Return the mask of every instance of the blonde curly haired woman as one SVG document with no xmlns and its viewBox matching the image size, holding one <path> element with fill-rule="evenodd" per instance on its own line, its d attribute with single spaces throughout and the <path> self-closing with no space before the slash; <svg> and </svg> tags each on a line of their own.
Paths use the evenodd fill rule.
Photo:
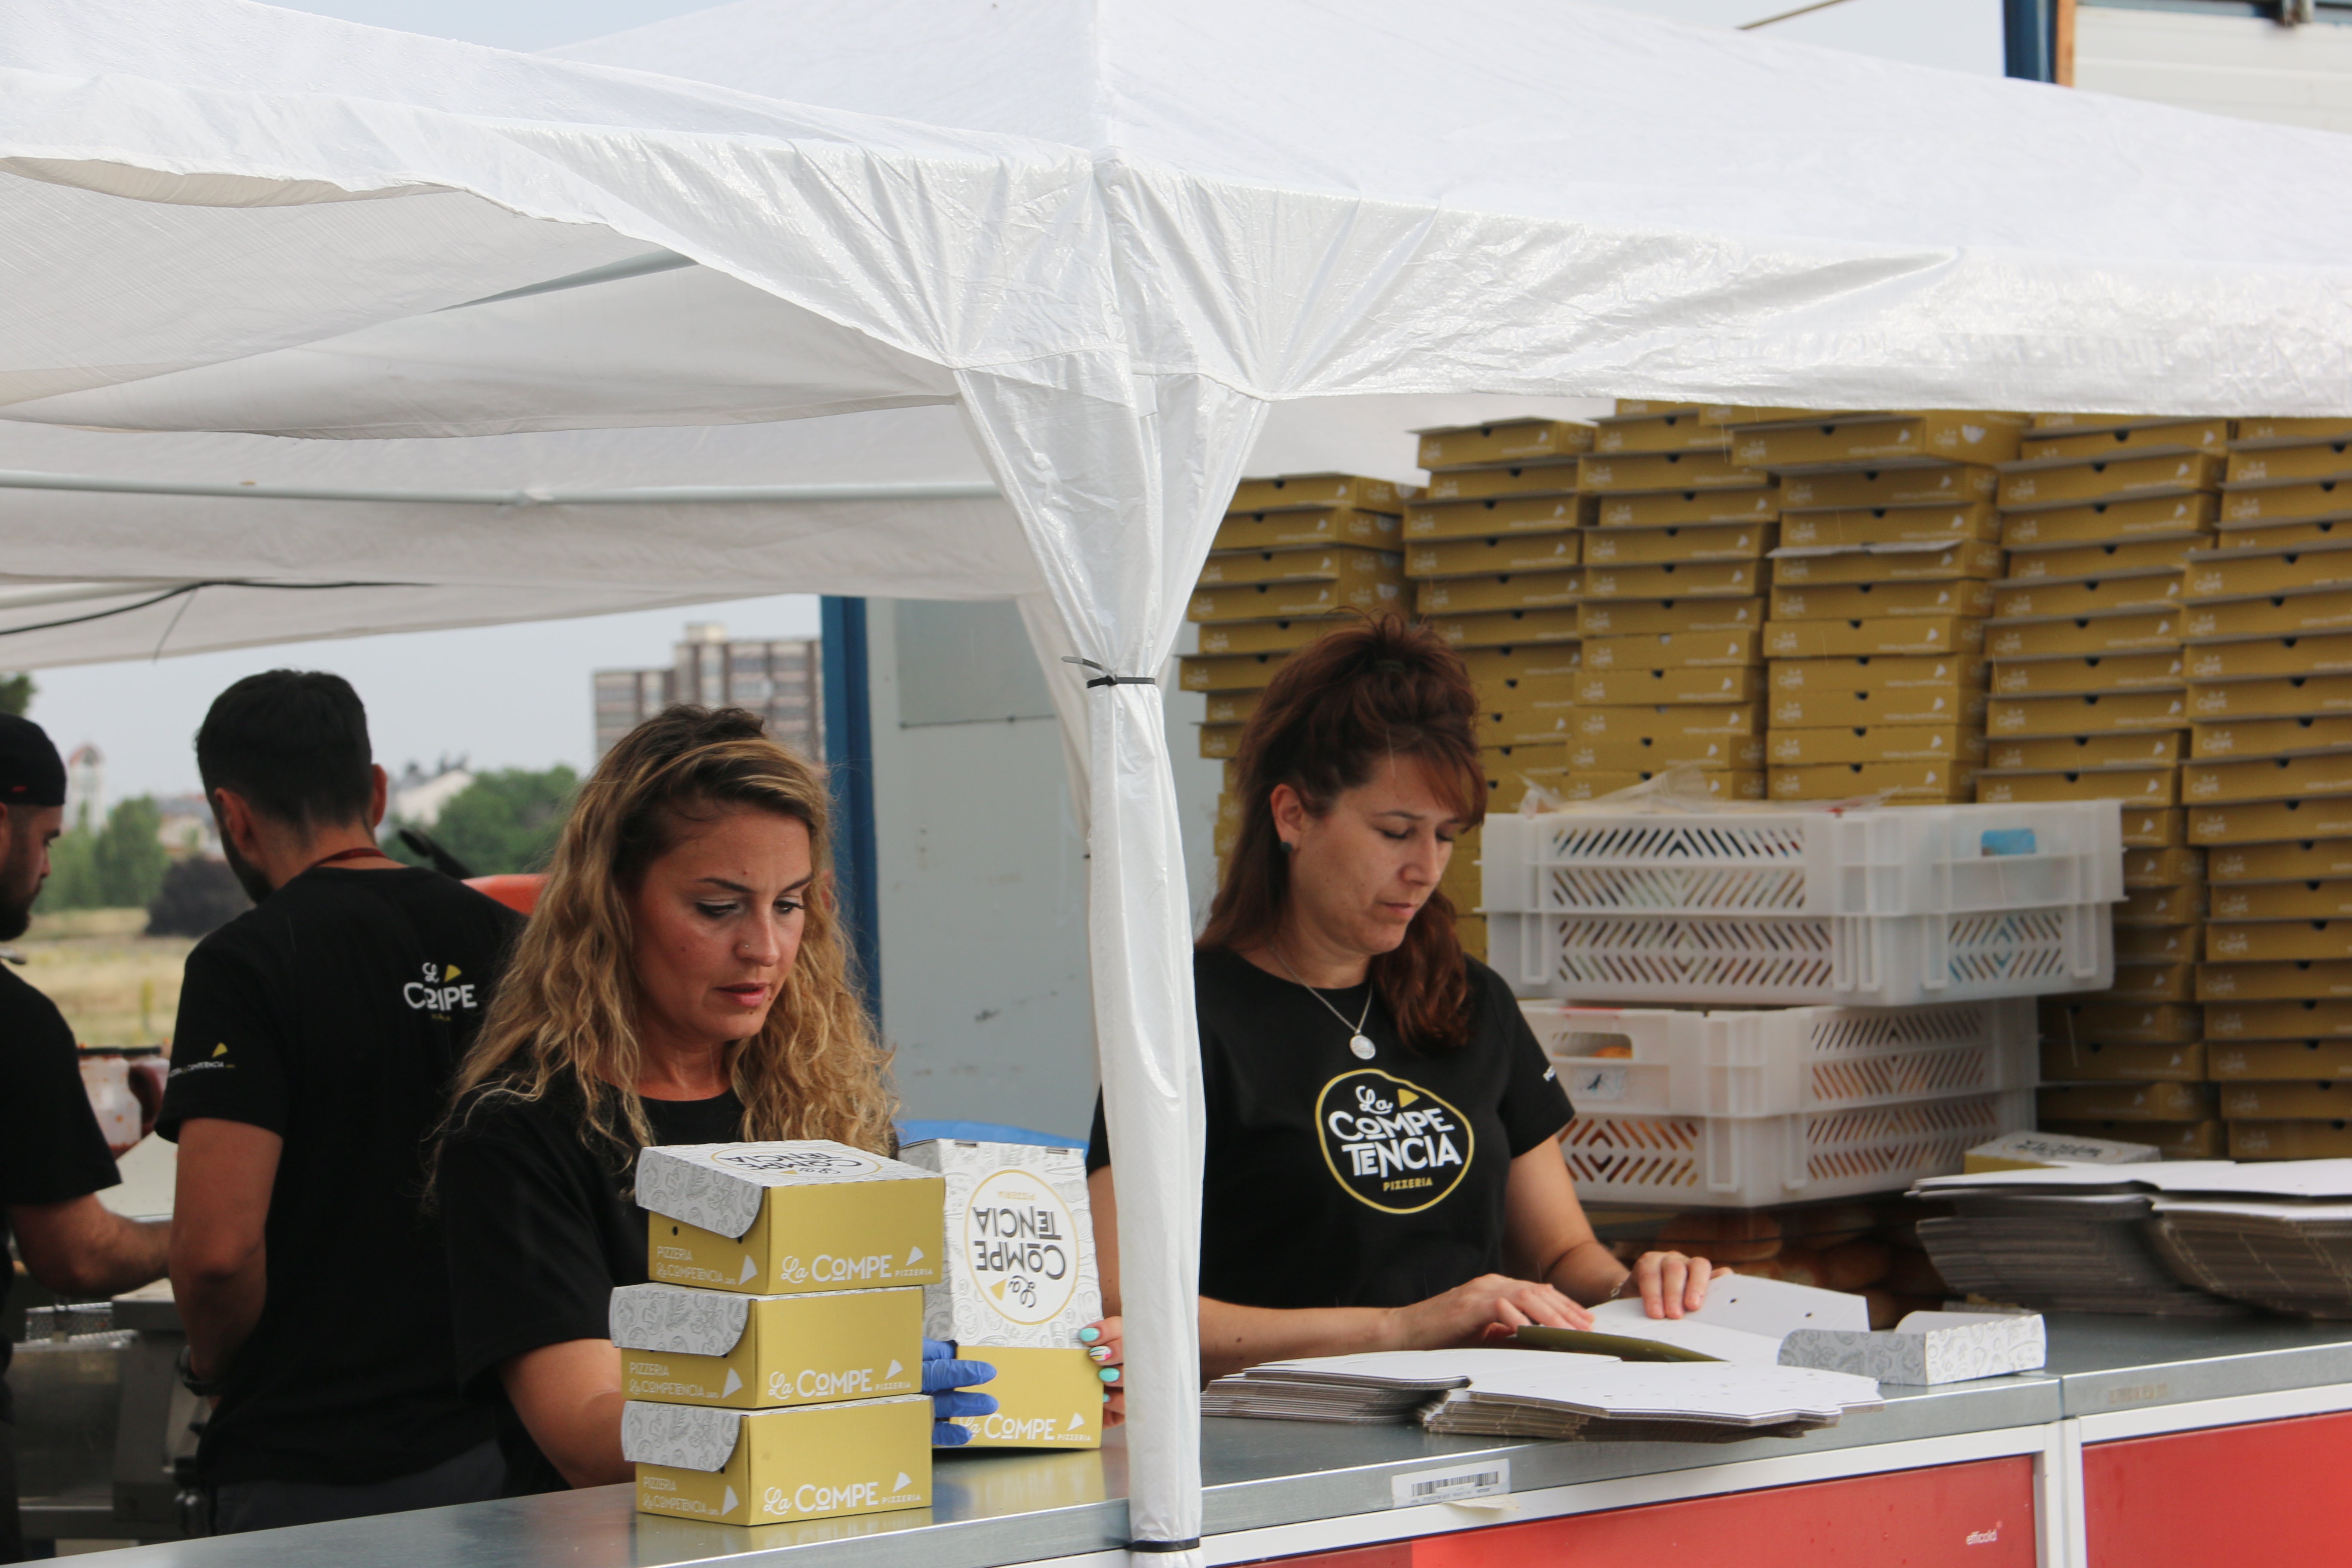
<svg viewBox="0 0 2352 1568">
<path fill-rule="evenodd" d="M 824 1138 L 888 1155 L 896 1147 L 887 1058 L 852 985 L 830 885 L 826 793 L 821 774 L 765 735 L 754 714 L 678 706 L 644 723 L 613 747 L 584 784 L 557 845 L 548 881 L 457 1080 L 436 1181 L 446 1226 L 460 1378 L 499 1408 L 509 1495 L 630 1479 L 620 1448 L 622 1360 L 607 1336 L 609 1291 L 646 1279 L 646 1218 L 633 1200 L 636 1152 L 646 1145 Z M 946 1415 L 986 1414 L 995 1402 L 952 1388 L 993 1375 L 927 1345 L 926 1382 Z M 962 1436 L 942 1421 L 941 1442 Z"/>
</svg>

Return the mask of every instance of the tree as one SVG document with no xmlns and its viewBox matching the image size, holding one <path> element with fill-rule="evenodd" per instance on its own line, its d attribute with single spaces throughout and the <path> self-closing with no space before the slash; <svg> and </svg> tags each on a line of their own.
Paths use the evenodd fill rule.
<svg viewBox="0 0 2352 1568">
<path fill-rule="evenodd" d="M 148 905 L 149 920 L 146 935 L 204 937 L 251 906 L 251 901 L 225 859 L 191 856 L 172 862 L 155 899 Z"/>
<path fill-rule="evenodd" d="M 51 847 L 51 877 L 42 894 L 43 907 L 51 910 L 145 907 L 158 896 L 170 865 L 170 855 L 160 840 L 161 816 L 152 797 L 142 795 L 117 803 L 97 832 L 81 826 L 61 836 Z"/>
<path fill-rule="evenodd" d="M 32 677 L 28 674 L 19 673 L 0 678 L 0 712 L 22 716 L 26 712 L 36 690 Z"/>
<path fill-rule="evenodd" d="M 543 869 L 580 782 L 571 767 L 560 764 L 546 770 L 509 769 L 484 773 L 446 802 L 429 831 L 430 836 L 476 876 Z M 405 859 L 417 860 L 387 834 L 392 852 Z"/>
</svg>

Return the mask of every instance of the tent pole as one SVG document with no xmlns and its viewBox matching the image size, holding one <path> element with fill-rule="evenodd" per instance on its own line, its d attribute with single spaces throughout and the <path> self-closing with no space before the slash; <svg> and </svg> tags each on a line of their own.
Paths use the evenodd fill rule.
<svg viewBox="0 0 2352 1568">
<path fill-rule="evenodd" d="M 2006 75 L 2011 78 L 2046 82 L 2059 82 L 2058 58 L 2058 15 L 2062 0 L 2003 0 L 2003 16 Z"/>
<path fill-rule="evenodd" d="M 882 1016 L 878 930 L 877 883 L 866 605 L 863 598 L 827 595 L 822 599 L 821 672 L 823 680 L 824 751 L 834 795 L 836 885 L 840 894 L 846 939 L 870 1016 L 879 1028 Z"/>
</svg>

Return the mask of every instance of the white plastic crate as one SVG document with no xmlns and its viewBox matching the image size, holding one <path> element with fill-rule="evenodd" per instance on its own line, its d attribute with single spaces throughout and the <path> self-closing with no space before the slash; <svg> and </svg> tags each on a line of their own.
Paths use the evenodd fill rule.
<svg viewBox="0 0 2352 1568">
<path fill-rule="evenodd" d="M 1521 1008 L 1578 1111 L 1751 1117 L 1875 1106 L 2035 1087 L 2039 1068 L 2035 1004 L 2029 998 L 1900 1008 L 1801 1007 L 1766 1011 L 1711 1011 L 1582 1007 L 1545 1001 L 1524 1002 Z"/>
<path fill-rule="evenodd" d="M 1882 1007 L 2104 990 L 2113 984 L 2114 952 L 2110 906 L 2095 902 L 2064 906 L 1929 915 L 1749 918 L 1718 915 L 1604 916 L 1487 913 L 1487 962 L 1521 994 L 1601 1003 L 1659 1002 L 1736 1006 L 1832 1005 Z"/>
<path fill-rule="evenodd" d="M 1482 835 L 1483 906 L 1486 912 L 1626 917 L 1660 914 L 1749 918 L 1948 914 L 2115 902 L 2123 897 L 2119 803 L 2084 802 L 1895 806 L 1847 811 L 1749 810 L 1666 814 L 1580 809 L 1487 817 Z"/>
<path fill-rule="evenodd" d="M 2001 1134 L 2034 1126 L 2034 1097 L 2031 1089 L 1827 1111 L 1750 1118 L 1587 1112 L 1580 1106 L 1560 1143 L 1570 1175 L 1583 1204 L 1622 1203 L 1746 1208 L 1903 1190 L 1919 1177 L 1958 1173 L 1967 1149 Z"/>
</svg>

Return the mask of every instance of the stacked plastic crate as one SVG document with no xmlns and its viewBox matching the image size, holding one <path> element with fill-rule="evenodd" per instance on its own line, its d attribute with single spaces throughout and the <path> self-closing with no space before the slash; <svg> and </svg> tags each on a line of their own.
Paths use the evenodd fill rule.
<svg viewBox="0 0 2352 1568">
<path fill-rule="evenodd" d="M 1213 541 L 1187 617 L 1199 625 L 1198 652 L 1180 660 L 1179 687 L 1208 697 L 1200 743 L 1203 757 L 1227 759 L 1215 835 L 1215 852 L 1221 858 L 1229 850 L 1239 824 L 1232 768 L 1242 727 L 1284 658 L 1331 629 L 1338 612 L 1407 609 L 1401 549 L 1402 510 L 1412 490 L 1387 481 L 1338 473 L 1244 480 Z"/>
<path fill-rule="evenodd" d="M 2233 1158 L 2306 1158 L 2352 1154 L 2352 1068 L 2340 1041 L 2352 1032 L 2352 419 L 2243 420 L 2230 450 L 2218 546 L 2192 557 L 2185 589 L 2191 758 L 2182 771 L 2189 840 L 2208 853 L 2212 911 L 2196 984 L 2205 1008 L 2207 1051 Z"/>
<path fill-rule="evenodd" d="M 1696 763 L 1705 794 L 1725 798 L 1762 798 L 1762 658 L 1758 635 L 1777 493 L 1767 478 L 1730 462 L 1722 410 L 1689 404 L 1620 401 L 1614 415 L 1599 422 L 1594 452 L 1581 463 L 1581 488 L 1595 500 L 1595 526 L 1588 537 L 1580 616 L 1585 640 L 1584 671 L 1576 682 L 1573 729 L 1568 739 L 1564 797 L 1586 801 L 1631 786 L 1676 763 Z"/>
<path fill-rule="evenodd" d="M 1782 524 L 1764 640 L 1770 661 L 1769 794 L 1777 801 L 1833 800 L 1869 795 L 1912 804 L 1969 801 L 1984 743 L 1981 634 L 2002 560 L 1991 510 L 1995 463 L 2014 458 L 2025 422 L 2019 415 L 1923 411 L 1815 414 L 1759 409 L 1736 416 L 1734 460 L 1781 477 Z"/>
<path fill-rule="evenodd" d="M 2228 421 L 2039 415 L 2017 460 L 2004 467 L 2000 496 L 2010 563 L 1987 643 L 1992 662 L 1990 766 L 1979 780 L 1985 802 L 2110 799 L 2123 802 L 2127 897 L 2116 909 L 2117 981 L 2112 994 L 2044 1011 L 2042 1127 L 2151 1143 L 2175 1158 L 2218 1155 L 2222 1141 L 2196 1031 L 2193 968 L 2201 952 L 2206 898 L 2203 856 L 2187 845 L 2180 802 L 2180 764 L 2188 722 L 2182 609 L 2183 575 L 2193 551 L 2211 543 Z"/>
</svg>

